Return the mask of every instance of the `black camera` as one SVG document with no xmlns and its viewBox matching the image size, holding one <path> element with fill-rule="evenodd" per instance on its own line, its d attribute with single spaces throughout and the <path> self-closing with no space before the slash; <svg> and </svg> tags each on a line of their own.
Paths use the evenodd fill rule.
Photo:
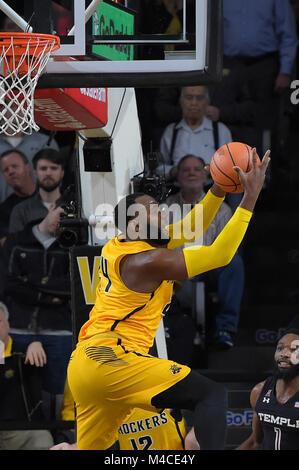
<svg viewBox="0 0 299 470">
<path fill-rule="evenodd" d="M 56 207 L 60 207 L 64 210 L 64 214 L 62 214 L 59 222 L 57 234 L 57 239 L 61 247 L 70 248 L 76 245 L 84 245 L 88 243 L 88 228 L 89 224 L 87 219 L 78 217 L 78 210 L 74 191 L 72 186 L 68 186 L 62 195 L 56 202 Z"/>
<path fill-rule="evenodd" d="M 132 179 L 133 188 L 133 192 L 141 192 L 151 196 L 159 202 L 161 202 L 165 200 L 170 192 L 164 178 L 154 173 L 158 165 L 159 159 L 159 154 L 155 152 L 151 152 L 146 155 L 145 160 L 145 168 L 144 172 L 134 176 Z"/>
</svg>

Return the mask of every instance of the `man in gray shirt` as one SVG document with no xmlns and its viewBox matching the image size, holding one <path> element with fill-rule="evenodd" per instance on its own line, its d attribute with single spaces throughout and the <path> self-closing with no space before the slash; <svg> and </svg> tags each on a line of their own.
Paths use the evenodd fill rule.
<svg viewBox="0 0 299 470">
<path fill-rule="evenodd" d="M 209 104 L 209 98 L 207 89 L 203 86 L 192 86 L 182 88 L 180 102 L 183 118 L 177 123 L 172 123 L 167 126 L 161 138 L 160 147 L 161 156 L 162 160 L 157 169 L 157 173 L 171 180 L 176 177 L 177 169 L 177 165 L 182 157 L 187 154 L 191 154 L 203 158 L 206 164 L 209 164 L 214 153 L 221 146 L 232 141 L 231 132 L 227 126 L 220 122 L 216 123 L 217 138 L 218 142 L 215 142 L 215 136 L 213 122 L 206 117 L 207 108 Z M 175 132 L 175 142 L 173 139 Z"/>
</svg>

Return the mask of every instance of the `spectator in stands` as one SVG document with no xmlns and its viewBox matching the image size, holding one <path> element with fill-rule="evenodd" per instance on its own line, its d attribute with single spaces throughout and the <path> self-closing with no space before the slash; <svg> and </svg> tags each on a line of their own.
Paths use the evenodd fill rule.
<svg viewBox="0 0 299 470">
<path fill-rule="evenodd" d="M 63 164 L 57 151 L 53 149 L 44 149 L 35 156 L 34 163 L 37 178 L 38 188 L 36 195 L 17 205 L 12 212 L 12 233 L 9 233 L 2 248 L 5 264 L 8 268 L 4 289 L 4 298 L 11 312 L 11 331 L 18 340 L 26 345 L 34 339 L 42 342 L 47 355 L 48 360 L 44 370 L 44 389 L 48 392 L 54 394 L 63 394 L 67 366 L 72 347 L 72 334 L 70 300 L 69 258 L 68 249 L 60 246 L 57 233 L 60 216 L 65 211 L 60 207 L 55 208 L 55 203 L 60 195 L 59 186 L 63 177 Z"/>
<path fill-rule="evenodd" d="M 29 162 L 32 171 L 32 160 L 35 154 L 42 149 L 47 148 L 52 148 L 58 151 L 59 147 L 55 139 L 51 136 L 44 134 L 40 132 L 34 132 L 30 135 L 27 135 L 20 133 L 14 136 L 10 136 L 0 135 L 0 154 L 1 154 L 9 150 L 17 150 L 22 152 L 27 158 Z M 5 180 L 4 176 L 0 172 L 0 202 L 4 201 L 14 190 L 9 186 Z"/>
<path fill-rule="evenodd" d="M 161 175 L 165 174 L 166 178 L 170 180 L 176 177 L 178 163 L 182 157 L 187 154 L 191 154 L 202 157 L 207 165 L 209 164 L 216 149 L 223 145 L 232 141 L 231 131 L 223 123 L 219 122 L 214 125 L 212 121 L 206 117 L 207 106 L 209 105 L 209 97 L 207 88 L 203 86 L 193 86 L 189 87 L 183 87 L 181 92 L 180 103 L 182 110 L 182 119 L 177 123 L 172 123 L 167 126 L 162 136 L 160 145 L 161 157 L 161 162 L 156 171 Z"/>
<path fill-rule="evenodd" d="M 0 243 L 2 245 L 8 233 L 9 220 L 12 209 L 18 204 L 34 194 L 36 190 L 36 184 L 33 180 L 31 175 L 30 166 L 27 157 L 21 152 L 17 150 L 9 150 L 0 155 L 0 169 L 4 177 L 6 182 L 13 190 L 12 194 L 4 201 L 0 205 Z"/>
<path fill-rule="evenodd" d="M 289 0 L 273 0 L 262 3 L 257 0 L 250 2 L 243 1 L 241 6 L 239 0 L 224 0 L 224 51 L 226 58 L 235 58 L 248 65 L 248 72 L 251 72 L 250 77 L 253 81 L 252 85 L 256 87 L 257 97 L 261 99 L 269 97 L 269 93 L 264 97 L 262 93 L 268 92 L 266 86 L 270 85 L 270 92 L 274 90 L 279 93 L 289 88 L 298 42 L 293 11 Z M 258 72 L 255 76 L 253 71 Z"/>
<path fill-rule="evenodd" d="M 244 267 L 243 260 L 237 252 L 233 259 L 227 266 L 210 271 L 195 278 L 192 281 L 188 280 L 181 281 L 183 287 L 176 294 L 180 302 L 183 307 L 191 306 L 189 301 L 192 297 L 191 290 L 192 282 L 203 281 L 207 284 L 207 291 L 211 285 L 216 286 L 219 300 L 219 309 L 216 315 L 215 324 L 212 335 L 212 346 L 219 349 L 226 349 L 234 346 L 234 339 L 237 333 L 240 309 L 244 288 Z M 179 192 L 167 198 L 166 203 L 171 208 L 170 211 L 176 221 L 181 219 L 184 210 L 188 212 L 196 204 L 205 196 L 204 189 L 204 185 L 207 178 L 207 173 L 205 169 L 205 163 L 202 159 L 192 155 L 185 155 L 180 161 L 178 165 L 177 180 L 180 186 Z M 211 245 L 220 233 L 231 217 L 232 212 L 229 206 L 224 202 L 218 211 L 213 221 L 203 236 L 202 245 Z M 177 216 L 176 213 L 174 208 L 178 209 Z"/>
<path fill-rule="evenodd" d="M 52 213 L 57 214 L 54 209 L 55 203 L 61 196 L 61 187 L 64 176 L 64 161 L 61 156 L 60 152 L 54 149 L 42 149 L 34 156 L 32 161 L 36 179 L 38 190 L 33 197 L 19 204 L 12 210 L 9 227 L 9 232 L 15 232 L 23 230 L 27 224 L 31 223 L 36 220 L 44 219 L 48 215 L 50 219 Z M 42 231 L 47 224 L 48 219 L 46 219 L 38 229 Z"/>
<path fill-rule="evenodd" d="M 31 342 L 25 349 L 10 337 L 9 332 L 9 314 L 6 305 L 0 302 L 0 347 L 0 381 L 0 420 L 2 427 L 0 430 L 0 450 L 47 450 L 53 443 L 53 439 L 51 433 L 47 430 L 35 430 L 31 429 L 25 430 L 6 430 L 2 428 L 5 423 L 9 424 L 13 421 L 30 425 L 34 422 L 38 422 L 42 424 L 44 420 L 42 409 L 41 370 L 46 361 L 46 355 L 40 342 Z"/>
<path fill-rule="evenodd" d="M 32 178 L 28 161 L 26 157 L 22 152 L 14 150 L 12 151 L 9 150 L 0 156 L 0 169 L 8 185 L 13 189 L 13 193 L 4 201 L 0 205 L 0 299 L 3 298 L 4 285 L 5 279 L 5 272 L 6 268 L 1 247 L 5 240 L 8 233 L 9 221 L 11 212 L 15 205 L 31 196 L 35 191 L 36 185 Z"/>
<path fill-rule="evenodd" d="M 209 93 L 210 102 L 206 108 L 206 117 L 215 122 L 221 121 L 230 129 L 232 136 L 232 140 L 237 141 L 245 142 L 253 147 L 256 145 L 254 128 L 256 113 L 256 105 L 250 96 L 245 76 L 242 69 L 237 69 L 231 70 L 224 68 L 221 82 L 207 86 Z M 180 104 L 180 88 L 170 87 L 163 87 L 156 90 L 153 105 L 154 122 L 153 135 L 153 139 L 156 147 L 166 126 L 173 122 L 179 122 L 182 118 L 182 110 Z"/>
<path fill-rule="evenodd" d="M 254 413 L 252 424 L 252 432 L 248 438 L 236 450 L 298 450 L 299 446 L 299 333 L 299 329 L 291 328 L 284 331 L 283 336 L 278 340 L 274 358 L 275 364 L 275 368 L 272 375 L 262 382 L 255 385 L 251 392 L 250 400 Z"/>
<path fill-rule="evenodd" d="M 289 0 L 271 0 L 264 2 L 257 0 L 250 1 L 242 0 L 224 0 L 223 4 L 224 26 L 224 65 L 228 70 L 243 69 L 243 75 L 247 81 L 251 99 L 256 102 L 257 107 L 256 120 L 256 132 L 260 139 L 255 142 L 258 152 L 262 153 L 262 139 L 264 130 L 279 131 L 278 119 L 281 115 L 278 108 L 281 103 L 280 98 L 282 93 L 289 89 L 298 43 L 293 11 Z M 272 154 L 275 149 L 272 142 Z M 276 159 L 272 158 L 272 166 Z"/>
</svg>

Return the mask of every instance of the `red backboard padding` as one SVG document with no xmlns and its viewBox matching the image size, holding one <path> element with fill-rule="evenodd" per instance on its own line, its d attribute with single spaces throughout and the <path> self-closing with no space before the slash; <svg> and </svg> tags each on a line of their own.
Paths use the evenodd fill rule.
<svg viewBox="0 0 299 470">
<path fill-rule="evenodd" d="M 34 115 L 36 123 L 47 130 L 64 131 L 86 129 L 94 129 L 104 127 L 108 122 L 107 88 L 51 88 L 49 89 L 39 89 L 35 91 L 34 98 Z"/>
</svg>

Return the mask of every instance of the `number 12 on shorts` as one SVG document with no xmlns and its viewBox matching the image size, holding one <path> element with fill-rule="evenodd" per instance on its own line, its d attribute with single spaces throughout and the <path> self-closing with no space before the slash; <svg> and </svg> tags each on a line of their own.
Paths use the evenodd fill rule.
<svg viewBox="0 0 299 470">
<path fill-rule="evenodd" d="M 131 438 L 130 440 L 133 450 L 156 450 L 151 447 L 153 443 L 152 437 L 148 435 L 146 436 L 142 436 L 137 439 L 137 443 L 136 440 L 136 439 Z"/>
</svg>

